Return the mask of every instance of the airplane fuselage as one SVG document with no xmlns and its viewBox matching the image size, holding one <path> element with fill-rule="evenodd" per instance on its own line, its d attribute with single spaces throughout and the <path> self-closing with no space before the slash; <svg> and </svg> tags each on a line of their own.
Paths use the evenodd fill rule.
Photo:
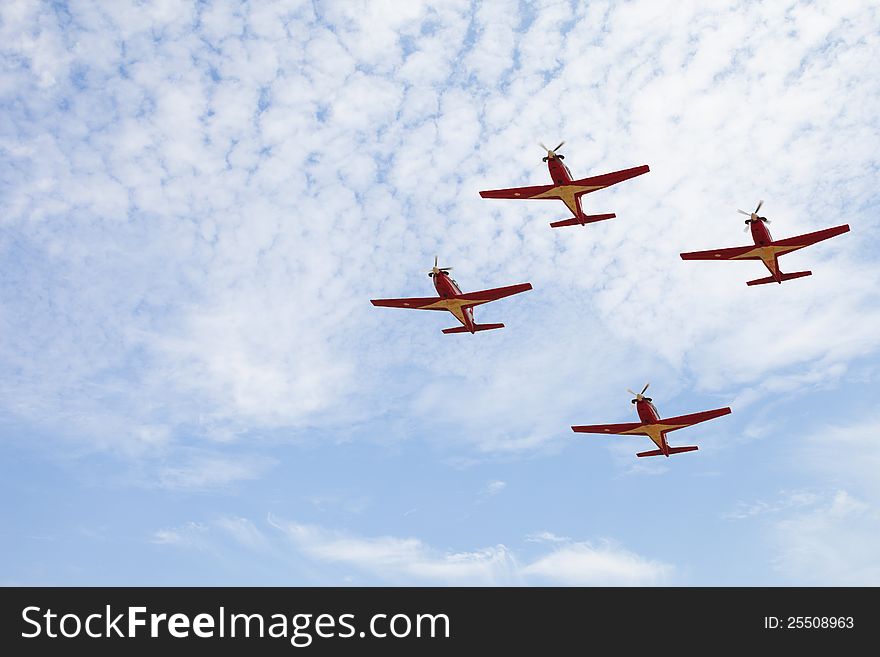
<svg viewBox="0 0 880 657">
<path fill-rule="evenodd" d="M 773 240 L 766 223 L 759 218 L 750 221 L 749 225 L 754 243 L 758 247 L 756 255 L 760 257 L 765 266 L 779 284 L 783 281 L 781 277 L 782 272 L 779 268 L 778 260 L 779 250 L 772 247 Z"/>
<path fill-rule="evenodd" d="M 432 277 L 435 288 L 441 298 L 449 298 L 461 294 L 461 291 L 457 284 L 446 272 L 441 271 Z"/>
<path fill-rule="evenodd" d="M 563 187 L 557 190 L 558 194 L 557 198 L 561 198 L 577 219 L 583 218 L 583 213 L 580 202 L 580 198 L 576 194 L 577 188 L 569 187 L 573 180 L 571 173 L 568 168 L 558 156 L 552 155 L 547 158 L 547 165 L 554 185 Z"/>
<path fill-rule="evenodd" d="M 456 282 L 444 271 L 440 271 L 432 276 L 433 282 L 438 295 L 443 299 L 449 299 L 462 294 L 462 293 Z M 462 307 L 456 312 L 450 308 L 450 310 L 469 331 L 473 332 L 474 326 L 473 307 Z"/>
<path fill-rule="evenodd" d="M 658 423 L 660 419 L 659 414 L 654 404 L 646 399 L 641 400 L 636 402 L 637 411 L 640 419 L 643 423 L 650 424 Z"/>
<path fill-rule="evenodd" d="M 654 431 L 648 430 L 647 434 L 662 452 L 664 456 L 669 456 L 669 446 L 666 439 L 664 428 L 660 426 L 660 418 L 659 413 L 653 403 L 647 399 L 642 399 L 635 402 L 637 412 L 642 423 L 646 425 L 658 425 Z"/>
<path fill-rule="evenodd" d="M 772 238 L 765 222 L 760 220 L 750 222 L 750 227 L 753 240 L 756 246 L 768 246 L 773 242 Z"/>
<path fill-rule="evenodd" d="M 571 174 L 566 165 L 556 156 L 548 157 L 547 165 L 554 184 L 559 185 L 564 185 L 572 182 Z"/>
</svg>

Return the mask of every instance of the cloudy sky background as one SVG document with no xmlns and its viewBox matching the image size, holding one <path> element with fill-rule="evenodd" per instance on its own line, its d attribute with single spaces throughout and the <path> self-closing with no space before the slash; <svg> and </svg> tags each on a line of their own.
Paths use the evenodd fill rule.
<svg viewBox="0 0 880 657">
<path fill-rule="evenodd" d="M 873 3 L 442 2 L 21 2 L 0 6 L 0 452 L 0 582 L 7 584 L 632 584 L 880 584 L 880 414 L 876 400 L 880 341 L 878 238 L 880 122 L 880 9 Z M 550 182 L 537 141 L 560 142 L 576 178 L 649 163 L 651 173 L 584 198 L 588 213 L 617 212 L 618 218 L 583 228 L 551 230 L 547 223 L 567 217 L 563 204 L 482 200 L 479 189 Z M 776 238 L 849 222 L 852 233 L 782 258 L 784 271 L 811 269 L 815 275 L 780 285 L 747 288 L 744 281 L 765 275 L 759 263 L 682 262 L 678 252 L 748 244 L 737 208 L 752 208 L 760 197 Z M 478 321 L 504 321 L 506 329 L 474 335 L 442 335 L 452 316 L 372 308 L 369 298 L 430 295 L 427 271 L 437 253 L 466 291 L 530 281 L 534 291 L 476 309 Z M 669 416 L 730 404 L 734 414 L 674 435 L 673 444 L 698 444 L 701 451 L 669 459 L 635 459 L 646 439 L 574 435 L 569 425 L 634 420 L 626 389 L 647 383 L 660 412 Z"/>
</svg>

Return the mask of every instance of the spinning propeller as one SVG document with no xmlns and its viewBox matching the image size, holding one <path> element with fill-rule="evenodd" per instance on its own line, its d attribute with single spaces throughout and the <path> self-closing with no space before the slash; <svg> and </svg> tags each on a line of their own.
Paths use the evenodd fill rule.
<svg viewBox="0 0 880 657">
<path fill-rule="evenodd" d="M 640 393 L 636 393 L 628 388 L 627 391 L 636 397 L 630 401 L 634 404 L 638 401 L 644 400 L 652 403 L 652 399 L 644 396 L 645 391 L 647 390 L 650 384 L 648 382 L 644 387 Z"/>
<path fill-rule="evenodd" d="M 429 277 L 433 277 L 441 272 L 447 272 L 451 271 L 452 267 L 438 267 L 438 256 L 435 256 L 435 260 L 434 265 L 432 269 L 428 274 Z"/>
<path fill-rule="evenodd" d="M 737 212 L 741 214 L 745 215 L 749 217 L 749 219 L 745 220 L 746 227 L 745 229 L 747 232 L 750 223 L 760 220 L 766 223 L 770 223 L 770 220 L 765 217 L 759 217 L 757 214 L 763 204 L 763 200 L 759 200 L 756 208 L 753 212 L 749 213 L 738 209 Z"/>
<path fill-rule="evenodd" d="M 565 142 L 563 140 L 558 146 L 553 149 L 549 149 L 542 143 L 538 144 L 541 148 L 547 151 L 547 155 L 543 159 L 544 163 L 548 161 L 548 159 L 555 158 L 562 160 L 565 157 L 562 155 L 557 155 L 555 151 L 556 151 L 563 146 Z"/>
</svg>

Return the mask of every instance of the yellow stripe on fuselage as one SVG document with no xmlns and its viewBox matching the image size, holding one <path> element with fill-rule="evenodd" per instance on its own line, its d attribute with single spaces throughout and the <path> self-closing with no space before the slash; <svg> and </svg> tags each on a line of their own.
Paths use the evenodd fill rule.
<svg viewBox="0 0 880 657">
<path fill-rule="evenodd" d="M 563 200 L 567 207 L 571 210 L 575 217 L 579 216 L 579 211 L 577 201 L 577 195 L 586 192 L 592 191 L 603 188 L 603 186 L 590 186 L 566 184 L 554 187 L 547 191 L 536 195 L 530 198 L 539 199 L 558 199 Z"/>
<path fill-rule="evenodd" d="M 452 313 L 463 325 L 467 325 L 464 312 L 464 307 L 478 305 L 489 302 L 486 300 L 481 300 L 475 301 L 464 298 L 444 298 L 433 303 L 422 307 L 422 309 L 445 309 Z"/>
<path fill-rule="evenodd" d="M 747 259 L 760 258 L 770 272 L 775 275 L 777 272 L 777 267 L 776 258 L 780 255 L 801 248 L 800 246 L 777 246 L 770 245 L 766 246 L 758 246 L 740 255 L 731 257 L 731 259 Z"/>
<path fill-rule="evenodd" d="M 683 424 L 669 424 L 656 423 L 652 424 L 644 424 L 632 429 L 620 433 L 628 434 L 645 435 L 649 437 L 661 450 L 663 446 L 662 434 L 667 431 L 684 427 L 689 425 Z"/>
</svg>

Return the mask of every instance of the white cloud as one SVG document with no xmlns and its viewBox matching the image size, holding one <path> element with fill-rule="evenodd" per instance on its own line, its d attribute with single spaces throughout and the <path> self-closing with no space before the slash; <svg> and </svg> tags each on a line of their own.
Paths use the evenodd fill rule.
<svg viewBox="0 0 880 657">
<path fill-rule="evenodd" d="M 203 491 L 219 489 L 240 482 L 259 478 L 266 470 L 275 464 L 274 459 L 243 454 L 236 455 L 211 452 L 193 452 L 175 464 L 162 466 L 159 471 L 159 485 L 164 488 L 192 491 Z"/>
<path fill-rule="evenodd" d="M 10 0 L 0 4 L 0 99 L 5 110 L 0 132 L 0 421 L 24 427 L 29 446 L 49 460 L 84 459 L 102 451 L 127 461 L 118 479 L 185 492 L 217 492 L 258 480 L 276 463 L 254 445 L 349 440 L 428 442 L 442 463 L 465 465 L 537 452 L 608 449 L 615 471 L 664 473 L 677 464 L 633 458 L 638 440 L 574 437 L 568 425 L 633 419 L 625 389 L 648 380 L 665 415 L 699 410 L 696 400 L 734 406 L 734 417 L 707 426 L 719 444 L 739 445 L 729 428 L 744 420 L 749 440 L 786 422 L 755 402 L 854 385 L 856 365 L 877 357 L 880 340 L 880 269 L 876 257 L 880 89 L 877 8 L 862 2 L 707 4 L 703 2 L 553 3 L 390 2 L 128 3 L 53 4 Z M 875 581 L 871 552 L 878 500 L 876 421 L 820 431 L 794 458 L 834 496 L 808 489 L 734 507 L 729 516 L 769 527 L 782 571 L 796 581 Z M 367 537 L 294 523 L 297 553 L 310 562 L 394 582 L 658 583 L 670 580 L 672 567 L 610 544 L 581 542 L 544 532 L 527 537 L 529 560 L 505 546 L 447 551 L 411 537 Z M 549 230 L 547 222 L 566 216 L 560 203 L 485 202 L 477 190 L 548 181 L 536 142 L 560 140 L 576 177 L 648 162 L 650 174 L 584 198 L 589 212 L 615 211 L 619 218 L 581 229 Z M 781 259 L 785 270 L 812 269 L 815 275 L 779 286 L 747 288 L 744 281 L 763 275 L 760 264 L 681 262 L 678 252 L 746 243 L 737 209 L 762 199 L 777 238 L 848 222 L 853 232 Z M 531 280 L 534 292 L 477 309 L 480 321 L 504 321 L 507 329 L 472 336 L 441 336 L 447 316 L 372 309 L 370 297 L 432 294 L 425 270 L 436 252 L 468 290 Z M 276 554 L 271 534 L 235 515 L 211 523 L 158 530 L 155 542 L 203 546 L 223 541 Z M 358 514 L 361 503 L 338 503 L 335 508 Z"/>
<path fill-rule="evenodd" d="M 782 491 L 775 500 L 769 501 L 759 500 L 750 502 L 738 501 L 734 509 L 722 514 L 725 519 L 734 520 L 743 520 L 761 516 L 776 514 L 813 505 L 821 499 L 820 495 L 811 491 Z"/>
<path fill-rule="evenodd" d="M 851 586 L 877 585 L 880 580 L 880 568 L 875 557 L 880 546 L 880 494 L 876 474 L 880 461 L 880 449 L 877 438 L 880 425 L 873 414 L 864 418 L 857 418 L 847 425 L 816 427 L 813 432 L 802 436 L 790 459 L 800 475 L 811 474 L 820 478 L 826 488 L 822 490 L 781 491 L 774 499 L 740 503 L 724 516 L 730 519 L 756 521 L 763 526 L 771 549 L 772 561 L 776 570 L 796 584 Z"/>
<path fill-rule="evenodd" d="M 880 482 L 877 475 L 880 470 L 880 419 L 873 413 L 867 417 L 853 419 L 849 424 L 818 427 L 810 434 L 806 436 L 798 456 L 800 465 L 829 479 L 831 484 L 857 491 L 857 495 L 863 495 L 880 508 Z"/>
<path fill-rule="evenodd" d="M 565 543 L 525 567 L 522 572 L 526 576 L 545 579 L 556 584 L 579 586 L 641 586 L 667 583 L 673 571 L 672 567 L 664 563 L 647 559 L 619 547 L 608 545 L 595 546 L 589 543 Z"/>
<path fill-rule="evenodd" d="M 352 571 L 363 581 L 375 583 L 478 586 L 543 585 L 600 586 L 646 586 L 668 583 L 675 571 L 671 565 L 643 557 L 607 541 L 597 544 L 578 542 L 545 531 L 526 537 L 527 542 L 548 544 L 550 548 L 525 563 L 509 548 L 504 545 L 461 551 L 441 551 L 417 539 L 392 536 L 365 537 L 312 525 L 278 519 L 270 515 L 267 524 L 281 532 L 287 545 L 280 545 L 245 518 L 226 515 L 211 523 L 189 522 L 179 527 L 160 529 L 153 533 L 151 542 L 162 545 L 203 550 L 222 557 L 226 537 L 236 544 L 278 562 L 288 578 L 292 575 L 286 569 L 292 566 L 302 567 L 302 557 L 307 559 L 310 578 L 315 565 L 334 568 L 337 575 L 322 574 L 321 582 L 353 581 Z M 289 553 L 291 544 L 296 553 Z"/>
<path fill-rule="evenodd" d="M 151 538 L 151 542 L 159 545 L 168 545 L 184 547 L 193 547 L 200 548 L 204 547 L 207 533 L 210 528 L 206 525 L 201 523 L 189 522 L 177 528 L 164 528 L 155 531 Z"/>
<path fill-rule="evenodd" d="M 226 515 L 209 522 L 188 522 L 176 527 L 167 527 L 154 531 L 150 539 L 151 543 L 182 548 L 192 548 L 208 551 L 215 555 L 219 555 L 223 546 L 223 539 L 231 539 L 236 544 L 250 551 L 270 554 L 273 546 L 267 536 L 248 519 L 242 517 Z"/>
<path fill-rule="evenodd" d="M 8 156 L 0 248 L 14 265 L 2 298 L 0 360 L 3 412 L 57 428 L 95 447 L 130 455 L 176 450 L 195 423 L 227 436 L 282 427 L 344 426 L 381 416 L 389 398 L 423 418 L 446 417 L 437 430 L 456 435 L 448 450 L 492 453 L 558 449 L 568 424 L 628 410 L 618 390 L 661 372 L 669 398 L 687 388 L 719 395 L 720 401 L 781 386 L 793 394 L 825 378 L 842 377 L 848 363 L 878 352 L 880 329 L 876 290 L 880 272 L 867 245 L 875 227 L 878 78 L 871 71 L 880 51 L 871 8 L 860 3 L 720 8 L 690 1 L 662 11 L 650 2 L 568 9 L 554 4 L 520 15 L 519 4 L 409 3 L 388 13 L 380 3 L 277 3 L 239 11 L 221 4 L 189 10 L 171 2 L 138 6 L 120 3 L 68 8 L 76 20 L 63 28 L 50 7 L 36 3 L 3 3 L 0 36 L 8 60 L 23 63 L 0 74 L 0 93 L 12 109 L 0 146 Z M 584 198 L 589 210 L 615 210 L 619 218 L 580 230 L 552 231 L 545 224 L 564 215 L 559 204 L 483 201 L 476 190 L 546 180 L 536 140 L 568 139 L 567 161 L 577 176 L 648 162 L 651 174 Z M 744 281 L 762 274 L 755 263 L 682 263 L 678 251 L 736 244 L 742 238 L 734 209 L 763 197 L 779 237 L 849 220 L 853 233 L 782 259 L 786 268 L 812 268 L 814 277 L 764 289 L 745 288 Z M 371 309 L 369 297 L 431 293 L 422 271 L 436 252 L 454 262 L 466 289 L 532 280 L 536 291 L 477 311 L 507 324 L 505 331 L 475 336 L 440 336 L 440 318 Z M 161 427 L 163 439 L 146 448 L 139 427 Z"/>
<path fill-rule="evenodd" d="M 434 583 L 438 584 L 479 585 L 563 584 L 568 585 L 652 585 L 666 582 L 673 572 L 671 565 L 645 558 L 610 543 L 604 543 L 598 547 L 586 542 L 573 542 L 545 532 L 538 539 L 552 542 L 552 550 L 524 565 L 507 546 L 502 545 L 465 552 L 441 552 L 414 538 L 400 538 L 391 536 L 364 538 L 327 530 L 321 527 L 270 518 L 268 522 L 283 532 L 300 552 L 318 561 L 348 565 L 386 581 Z"/>
<path fill-rule="evenodd" d="M 506 482 L 498 480 L 492 480 L 487 483 L 482 493 L 487 496 L 494 496 L 502 492 L 507 486 Z"/>
<path fill-rule="evenodd" d="M 313 559 L 352 566 L 384 579 L 402 582 L 431 582 L 448 584 L 497 585 L 509 582 L 515 574 L 516 564 L 509 550 L 502 545 L 469 552 L 437 552 L 417 539 L 392 537 L 362 538 L 325 530 L 319 527 L 292 522 L 274 520 L 270 517 L 269 522 L 284 533 L 298 549 Z"/>
<path fill-rule="evenodd" d="M 269 547 L 269 542 L 266 536 L 246 518 L 231 516 L 227 516 L 216 520 L 214 524 L 219 528 L 228 534 L 236 541 L 244 547 L 254 550 L 261 550 Z"/>
<path fill-rule="evenodd" d="M 551 532 L 545 531 L 528 534 L 524 539 L 529 542 L 549 542 L 554 543 L 567 542 L 571 542 L 571 539 L 567 537 L 557 535 Z"/>
<path fill-rule="evenodd" d="M 876 504 L 869 504 L 844 490 L 838 490 L 807 511 L 797 513 L 775 524 L 774 537 L 778 552 L 775 560 L 776 568 L 798 583 L 804 585 L 873 586 L 880 584 L 880 565 L 876 557 L 880 544 L 880 513 Z"/>
</svg>

